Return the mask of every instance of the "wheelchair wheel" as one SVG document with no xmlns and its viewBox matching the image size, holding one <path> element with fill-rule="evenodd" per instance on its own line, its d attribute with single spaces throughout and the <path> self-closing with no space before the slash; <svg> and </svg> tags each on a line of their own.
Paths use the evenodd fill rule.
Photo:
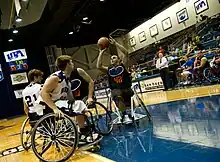
<svg viewBox="0 0 220 162">
<path fill-rule="evenodd" d="M 136 91 L 137 90 L 134 90 L 134 94 L 136 98 L 137 102 L 139 106 L 140 107 L 135 108 L 135 113 L 139 113 L 143 115 L 146 115 L 147 116 L 149 121 L 151 121 L 151 115 L 148 110 L 141 98 L 139 97 Z M 134 100 L 133 103 L 134 105 Z"/>
<path fill-rule="evenodd" d="M 31 133 L 32 129 L 29 123 L 30 119 L 29 121 L 29 117 L 27 118 L 26 118 L 22 125 L 20 133 L 21 144 L 23 148 L 27 151 L 31 146 Z"/>
<path fill-rule="evenodd" d="M 66 115 L 60 119 L 56 118 L 54 114 L 48 114 L 44 116 L 35 124 L 35 125 L 32 132 L 31 143 L 33 151 L 38 158 L 43 161 L 48 162 L 58 162 L 65 161 L 71 157 L 76 148 L 78 144 L 78 133 L 77 128 L 74 122 L 71 118 Z"/>
<path fill-rule="evenodd" d="M 206 68 L 205 70 L 204 68 L 203 74 L 206 80 L 208 80 L 210 82 L 214 82 L 218 81 L 218 79 L 212 72 L 210 68 Z"/>
<path fill-rule="evenodd" d="M 90 112 L 91 110 L 92 114 L 92 121 L 90 122 L 94 123 L 96 131 L 100 134 L 104 136 L 110 134 L 113 128 L 113 124 L 111 115 L 110 113 L 104 105 L 100 103 L 95 101 L 90 105 L 88 107 Z"/>
</svg>

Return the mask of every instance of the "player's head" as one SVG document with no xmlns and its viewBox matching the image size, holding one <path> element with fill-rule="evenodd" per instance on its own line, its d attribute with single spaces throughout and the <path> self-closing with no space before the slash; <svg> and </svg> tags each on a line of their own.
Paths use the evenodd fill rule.
<svg viewBox="0 0 220 162">
<path fill-rule="evenodd" d="M 37 69 L 33 69 L 29 71 L 28 74 L 28 78 L 30 82 L 40 83 L 42 81 L 43 77 L 43 72 Z"/>
<path fill-rule="evenodd" d="M 203 57 L 204 55 L 205 54 L 201 51 L 199 51 L 197 55 L 199 58 Z"/>
<path fill-rule="evenodd" d="M 113 65 L 117 65 L 121 63 L 121 59 L 116 55 L 112 55 L 111 58 L 111 64 Z"/>
<path fill-rule="evenodd" d="M 56 66 L 57 66 L 59 70 L 64 71 L 72 72 L 74 68 L 74 64 L 72 60 L 71 56 L 67 55 L 63 55 L 59 56 L 56 60 Z"/>
<path fill-rule="evenodd" d="M 158 54 L 160 59 L 161 58 L 163 57 L 163 53 L 160 53 Z"/>
</svg>

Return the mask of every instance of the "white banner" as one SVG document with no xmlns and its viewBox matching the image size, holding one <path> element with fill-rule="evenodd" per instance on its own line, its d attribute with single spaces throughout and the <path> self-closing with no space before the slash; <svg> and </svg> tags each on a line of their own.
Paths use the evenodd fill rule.
<svg viewBox="0 0 220 162">
<path fill-rule="evenodd" d="M 161 77 L 157 77 L 155 78 L 154 78 L 143 80 L 138 83 L 140 83 L 140 87 L 143 93 L 144 92 L 148 91 L 157 90 L 164 89 L 163 83 Z"/>
<path fill-rule="evenodd" d="M 4 52 L 4 54 L 6 62 L 10 62 L 20 60 L 27 59 L 27 55 L 25 49 L 20 49 L 16 50 L 8 51 Z"/>
<path fill-rule="evenodd" d="M 23 84 L 24 83 L 28 83 L 28 80 L 26 72 L 22 72 L 24 73 L 11 74 L 11 77 L 12 85 Z"/>
<path fill-rule="evenodd" d="M 14 91 L 14 93 L 17 99 L 20 98 L 22 98 L 22 94 L 23 88 L 22 90 L 18 90 Z"/>
<path fill-rule="evenodd" d="M 107 97 L 106 90 L 107 89 L 100 89 L 102 90 L 95 91 L 95 95 L 97 99 L 102 98 L 103 98 Z"/>
<path fill-rule="evenodd" d="M 207 0 L 197 0 L 194 4 L 195 9 L 196 13 L 196 14 L 200 14 L 201 13 L 209 8 Z"/>
<path fill-rule="evenodd" d="M 14 1 L 15 3 L 16 14 L 17 13 L 16 15 L 19 16 L 19 15 L 21 8 L 20 0 L 16 0 Z"/>
</svg>

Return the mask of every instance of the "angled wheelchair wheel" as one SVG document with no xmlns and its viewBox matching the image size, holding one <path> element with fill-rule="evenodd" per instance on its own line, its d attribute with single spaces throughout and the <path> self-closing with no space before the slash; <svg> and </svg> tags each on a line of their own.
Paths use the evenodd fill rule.
<svg viewBox="0 0 220 162">
<path fill-rule="evenodd" d="M 151 115 L 148 110 L 141 98 L 140 98 L 135 90 L 134 89 L 134 94 L 137 101 L 137 103 L 138 107 L 134 108 L 134 113 L 138 114 L 140 115 L 138 115 L 140 119 L 141 117 L 142 116 L 147 116 L 148 120 L 151 121 L 152 119 L 151 120 Z M 135 104 L 133 100 L 133 105 L 135 105 Z"/>
<path fill-rule="evenodd" d="M 22 147 L 27 151 L 31 146 L 31 135 L 32 129 L 29 123 L 30 122 L 29 118 L 30 117 L 26 118 L 22 125 L 20 133 L 20 138 Z"/>
<path fill-rule="evenodd" d="M 210 68 L 206 68 L 205 70 L 204 68 L 203 74 L 206 80 L 208 80 L 210 82 L 214 82 L 218 81 L 218 78 L 212 73 Z"/>
<path fill-rule="evenodd" d="M 110 113 L 104 105 L 96 101 L 92 103 L 92 104 L 88 106 L 89 110 L 92 114 L 92 118 L 91 116 L 92 121 L 90 122 L 94 123 L 96 131 L 100 134 L 104 136 L 110 134 L 113 128 L 113 124 L 111 115 Z"/>
<path fill-rule="evenodd" d="M 35 124 L 35 125 L 33 129 L 31 139 L 31 143 L 33 151 L 37 157 L 41 160 L 45 162 L 61 162 L 65 161 L 70 158 L 77 147 L 78 143 L 78 133 L 77 128 L 74 122 L 71 118 L 66 115 L 60 119 L 56 118 L 54 114 L 48 114 L 44 116 Z"/>
</svg>

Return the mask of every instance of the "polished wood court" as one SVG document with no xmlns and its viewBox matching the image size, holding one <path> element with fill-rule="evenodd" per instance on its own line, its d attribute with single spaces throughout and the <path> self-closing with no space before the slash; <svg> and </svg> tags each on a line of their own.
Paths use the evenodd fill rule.
<svg viewBox="0 0 220 162">
<path fill-rule="evenodd" d="M 219 85 L 215 85 L 213 86 L 200 87 L 194 88 L 184 89 L 169 91 L 161 91 L 149 92 L 141 95 L 142 98 L 147 105 L 155 104 L 173 101 L 186 99 L 199 97 L 206 96 L 216 95 L 220 94 L 220 87 Z M 14 119 L 6 120 L 1 120 L 0 123 L 0 152 L 6 149 L 15 147 L 21 145 L 20 142 L 20 129 L 25 117 L 19 117 Z M 4 156 L 0 158 L 0 162 L 25 162 L 23 161 L 34 162 L 39 161 L 35 156 L 31 149 L 28 152 L 24 151 Z M 96 154 L 90 153 L 86 151 L 76 151 L 72 158 L 67 161 L 74 161 L 72 160 L 79 162 L 89 161 L 94 162 L 105 162 L 112 161 L 108 159 L 103 157 Z M 107 102 L 102 99 L 101 102 Z"/>
</svg>

